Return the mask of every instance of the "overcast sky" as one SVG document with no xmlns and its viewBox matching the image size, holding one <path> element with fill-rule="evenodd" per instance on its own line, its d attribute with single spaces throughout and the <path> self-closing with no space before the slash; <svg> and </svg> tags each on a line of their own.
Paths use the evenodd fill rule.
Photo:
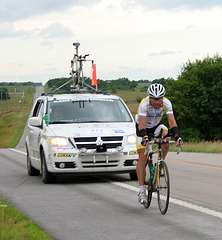
<svg viewBox="0 0 222 240">
<path fill-rule="evenodd" d="M 44 83 L 52 78 L 69 77 L 70 63 L 74 53 L 73 42 L 80 42 L 79 53 L 83 55 L 90 54 L 89 59 L 93 59 L 97 66 L 97 78 L 105 80 L 126 77 L 132 80 L 166 78 L 170 77 L 176 79 L 180 73 L 182 67 L 188 60 L 193 61 L 217 54 L 222 55 L 222 0 L 216 0 L 0 0 L 0 82 L 7 81 L 31 81 Z M 91 66 L 89 62 L 84 64 L 85 76 L 91 76 Z"/>
</svg>

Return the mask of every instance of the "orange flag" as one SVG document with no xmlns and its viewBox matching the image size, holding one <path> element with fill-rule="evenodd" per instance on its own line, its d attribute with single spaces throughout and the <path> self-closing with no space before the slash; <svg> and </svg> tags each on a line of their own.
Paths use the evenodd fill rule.
<svg viewBox="0 0 222 240">
<path fill-rule="evenodd" d="M 96 64 L 93 65 L 92 76 L 91 85 L 93 86 L 97 86 L 97 82 L 96 71 Z"/>
</svg>

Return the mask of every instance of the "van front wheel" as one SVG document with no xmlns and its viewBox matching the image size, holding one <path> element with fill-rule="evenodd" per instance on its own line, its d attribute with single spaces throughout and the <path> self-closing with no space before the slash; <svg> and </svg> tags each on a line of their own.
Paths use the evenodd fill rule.
<svg viewBox="0 0 222 240">
<path fill-rule="evenodd" d="M 33 167 L 31 161 L 30 156 L 28 150 L 27 151 L 27 171 L 29 176 L 38 176 L 40 173 L 40 171 Z"/>
<path fill-rule="evenodd" d="M 131 181 L 132 180 L 137 180 L 138 179 L 137 176 L 136 172 L 132 172 L 134 173 L 129 173 Z"/>
<path fill-rule="evenodd" d="M 49 172 L 48 173 L 47 166 L 44 152 L 43 150 L 41 153 L 41 167 L 42 179 L 43 183 L 47 184 L 54 183 L 56 180 L 56 176 L 55 176 Z"/>
</svg>

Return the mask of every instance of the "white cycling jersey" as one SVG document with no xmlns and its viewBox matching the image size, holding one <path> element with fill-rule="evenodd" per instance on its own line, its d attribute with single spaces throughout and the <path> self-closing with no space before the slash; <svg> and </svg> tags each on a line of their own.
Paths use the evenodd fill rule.
<svg viewBox="0 0 222 240">
<path fill-rule="evenodd" d="M 146 116 L 146 128 L 152 128 L 159 124 L 164 114 L 164 113 L 169 114 L 173 114 L 172 104 L 171 103 L 168 99 L 164 97 L 163 100 L 162 105 L 159 109 L 155 109 L 151 104 L 150 99 L 149 97 L 145 97 L 140 103 L 137 113 L 135 117 L 135 120 L 138 125 L 139 121 L 139 116 Z"/>
</svg>

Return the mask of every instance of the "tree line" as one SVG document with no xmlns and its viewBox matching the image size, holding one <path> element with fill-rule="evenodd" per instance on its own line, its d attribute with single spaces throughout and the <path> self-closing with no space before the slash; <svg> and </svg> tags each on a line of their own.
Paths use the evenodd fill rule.
<svg viewBox="0 0 222 240">
<path fill-rule="evenodd" d="M 0 82 L 0 86 L 42 86 L 42 83 L 40 82 L 33 82 L 29 81 L 27 82 Z"/>
<path fill-rule="evenodd" d="M 172 103 L 175 116 L 182 138 L 186 141 L 207 141 L 222 140 L 222 58 L 217 55 L 211 57 L 207 57 L 202 60 L 197 60 L 193 62 L 189 61 L 183 66 L 177 80 L 171 78 L 165 79 L 163 78 L 152 81 L 147 80 L 131 81 L 127 78 L 122 78 L 114 80 L 99 80 L 99 85 L 100 89 L 106 91 L 114 93 L 118 90 L 136 90 L 139 82 L 146 83 L 148 84 L 140 91 L 146 91 L 149 84 L 157 82 L 163 84 L 166 89 L 166 97 L 170 99 Z M 48 80 L 47 84 L 49 88 L 57 87 L 69 80 L 68 78 L 61 78 L 57 79 Z M 88 77 L 85 82 L 90 85 L 91 81 Z M 69 85 L 64 90 L 69 90 Z M 162 120 L 166 122 L 166 117 Z"/>
<path fill-rule="evenodd" d="M 127 78 L 118 78 L 120 79 L 112 80 L 102 80 L 100 79 L 98 80 L 99 84 L 99 90 L 108 92 L 115 93 L 119 90 L 133 90 L 137 87 L 138 83 L 138 81 L 131 81 Z M 69 81 L 72 78 L 55 78 L 57 79 L 52 79 L 47 82 L 46 84 L 50 89 L 54 89 Z M 64 91 L 70 91 L 70 84 L 68 84 L 61 88 L 63 92 Z M 88 83 L 86 84 L 91 85 L 91 79 L 89 78 L 85 78 L 85 83 Z"/>
<path fill-rule="evenodd" d="M 181 74 L 178 76 L 178 80 L 176 81 L 167 82 L 166 89 L 167 96 L 172 101 L 175 115 L 181 133 L 185 140 L 203 140 L 207 141 L 218 140 L 222 140 L 222 58 L 216 54 L 213 58 L 207 57 L 202 60 L 197 60 L 194 62 L 188 61 L 182 68 Z"/>
</svg>

